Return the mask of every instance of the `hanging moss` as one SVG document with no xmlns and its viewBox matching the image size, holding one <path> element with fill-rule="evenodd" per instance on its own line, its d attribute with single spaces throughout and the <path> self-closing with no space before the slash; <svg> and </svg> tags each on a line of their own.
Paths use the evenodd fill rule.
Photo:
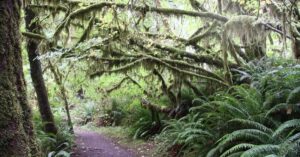
<svg viewBox="0 0 300 157">
<path fill-rule="evenodd" d="M 234 37 L 238 37 L 241 39 L 244 44 L 249 45 L 253 44 L 254 40 L 257 44 L 258 43 L 265 39 L 268 34 L 268 30 L 267 32 L 264 25 L 263 19 L 256 19 L 258 18 L 254 16 L 242 15 L 238 15 L 240 16 L 235 16 L 225 23 L 225 24 L 223 28 L 223 38 L 224 40 L 233 39 Z"/>
</svg>

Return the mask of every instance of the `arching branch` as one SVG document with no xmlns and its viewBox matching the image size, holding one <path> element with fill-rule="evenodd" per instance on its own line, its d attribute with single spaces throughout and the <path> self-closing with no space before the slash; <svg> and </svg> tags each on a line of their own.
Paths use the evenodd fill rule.
<svg viewBox="0 0 300 157">
<path fill-rule="evenodd" d="M 121 67 L 111 70 L 103 70 L 97 71 L 91 74 L 90 77 L 90 78 L 94 78 L 98 76 L 100 76 L 105 73 L 113 73 L 123 71 L 123 72 L 135 66 L 139 63 L 140 63 L 148 58 L 142 58 L 140 59 L 133 61 L 135 62 L 129 63 Z"/>
<path fill-rule="evenodd" d="M 84 30 L 84 31 L 81 36 L 80 38 L 75 45 L 75 47 L 80 43 L 86 40 L 88 37 L 90 33 L 94 23 L 95 17 L 96 16 L 92 16 L 89 21 L 87 26 Z"/>
<path fill-rule="evenodd" d="M 149 58 L 150 59 L 156 61 L 169 68 L 170 69 L 183 74 L 192 76 L 205 79 L 213 81 L 218 83 L 224 86 L 229 86 L 228 84 L 223 81 L 218 80 L 214 78 L 209 77 L 204 75 L 202 75 L 188 71 L 179 69 L 180 68 L 174 67 L 172 66 L 167 63 L 164 62 L 157 58 L 148 56 Z"/>
<path fill-rule="evenodd" d="M 178 9 L 166 8 L 162 8 L 147 6 L 141 6 L 131 5 L 131 10 L 139 11 L 144 13 L 145 12 L 154 12 L 166 15 L 184 15 L 194 17 L 206 18 L 220 21 L 221 22 L 227 22 L 228 18 L 224 16 L 215 13 L 207 12 L 200 12 L 190 11 Z M 65 27 L 69 25 L 71 20 L 77 17 L 81 16 L 86 13 L 90 13 L 94 11 L 100 11 L 105 7 L 114 7 L 122 9 L 124 9 L 128 8 L 128 4 L 121 3 L 107 2 L 103 2 L 99 3 L 93 4 L 83 8 L 78 9 L 74 11 L 67 15 L 65 19 L 57 28 L 55 34 L 54 32 L 54 36 L 56 36 L 62 31 L 63 27 Z"/>
<path fill-rule="evenodd" d="M 28 32 L 22 32 L 22 35 L 28 38 L 30 38 L 40 40 L 46 40 L 48 39 L 44 36 L 39 34 Z"/>
<path fill-rule="evenodd" d="M 40 5 L 34 4 L 30 4 L 26 6 L 29 7 L 33 9 L 44 9 L 54 11 L 64 11 L 64 12 L 68 11 L 68 8 L 65 7 L 61 5 Z"/>
<path fill-rule="evenodd" d="M 199 41 L 204 38 L 208 36 L 210 36 L 216 33 L 217 32 L 212 32 L 213 29 L 217 26 L 217 22 L 216 21 L 212 23 L 210 27 L 209 25 L 209 29 L 208 27 L 207 30 L 201 34 L 197 35 L 193 37 L 188 40 L 187 44 L 192 44 Z"/>
<path fill-rule="evenodd" d="M 130 78 L 128 77 L 123 78 L 118 84 L 117 84 L 111 88 L 106 90 L 105 90 L 108 94 L 115 90 L 119 89 L 122 85 L 124 83 Z"/>
</svg>

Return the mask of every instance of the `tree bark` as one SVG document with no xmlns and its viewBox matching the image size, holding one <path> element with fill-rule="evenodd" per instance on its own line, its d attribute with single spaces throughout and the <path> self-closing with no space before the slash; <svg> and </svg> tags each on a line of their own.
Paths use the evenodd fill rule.
<svg viewBox="0 0 300 157">
<path fill-rule="evenodd" d="M 290 25 L 290 30 L 292 38 L 292 47 L 294 56 L 296 59 L 300 59 L 300 26 L 299 28 L 300 20 L 300 13 L 298 8 L 297 5 L 294 5 L 294 10 L 293 8 L 294 15 L 294 19 L 295 19 L 293 23 L 293 24 Z"/>
<path fill-rule="evenodd" d="M 19 24 L 20 16 L 21 0 L 2 0 L 0 3 L 0 38 L 1 36 L 0 45 L 0 156 L 11 157 L 23 157 L 32 156 L 36 157 L 40 156 L 37 145 L 36 144 L 31 115 L 31 111 L 27 101 L 26 88 L 22 65 L 22 60 L 20 44 Z"/>
<path fill-rule="evenodd" d="M 41 115 L 43 124 L 44 124 L 44 131 L 48 133 L 52 133 L 55 134 L 57 133 L 57 129 L 50 106 L 50 103 L 49 103 L 47 90 L 45 85 L 42 72 L 41 63 L 37 58 L 39 55 L 38 50 L 38 46 L 39 42 L 33 39 L 28 39 L 27 46 L 28 60 L 29 58 L 31 76 L 33 83 L 34 88 L 36 92 L 38 101 L 39 109 L 39 111 Z M 25 19 L 26 27 L 27 31 L 34 33 L 38 33 L 39 27 L 38 29 L 39 25 L 34 20 L 36 17 L 36 15 L 30 8 L 26 7 L 25 10 L 25 15 L 26 13 Z"/>
</svg>

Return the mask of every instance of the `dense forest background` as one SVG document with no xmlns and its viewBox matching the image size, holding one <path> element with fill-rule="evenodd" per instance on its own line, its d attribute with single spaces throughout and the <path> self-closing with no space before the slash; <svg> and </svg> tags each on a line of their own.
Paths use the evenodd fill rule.
<svg viewBox="0 0 300 157">
<path fill-rule="evenodd" d="M 0 156 L 16 157 L 20 156 L 43 156 L 54 157 L 71 155 L 75 144 L 74 128 L 83 128 L 101 131 L 109 136 L 134 140 L 124 145 L 138 145 L 136 141 L 152 144 L 151 150 L 142 155 L 146 156 L 197 157 L 295 157 L 300 156 L 300 107 L 300 21 L 299 2 L 295 0 L 87 0 L 23 0 L 1 0 L 0 6 Z"/>
</svg>

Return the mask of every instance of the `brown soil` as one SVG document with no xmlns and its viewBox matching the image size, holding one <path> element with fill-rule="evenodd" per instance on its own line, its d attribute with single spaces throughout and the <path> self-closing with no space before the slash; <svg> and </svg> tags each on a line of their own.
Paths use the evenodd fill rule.
<svg viewBox="0 0 300 157">
<path fill-rule="evenodd" d="M 137 156 L 133 151 L 123 148 L 117 144 L 112 141 L 114 140 L 109 139 L 106 137 L 102 135 L 92 131 L 84 130 L 76 128 L 75 130 L 76 142 L 76 147 L 74 148 L 74 152 L 71 157 L 137 157 Z"/>
</svg>

